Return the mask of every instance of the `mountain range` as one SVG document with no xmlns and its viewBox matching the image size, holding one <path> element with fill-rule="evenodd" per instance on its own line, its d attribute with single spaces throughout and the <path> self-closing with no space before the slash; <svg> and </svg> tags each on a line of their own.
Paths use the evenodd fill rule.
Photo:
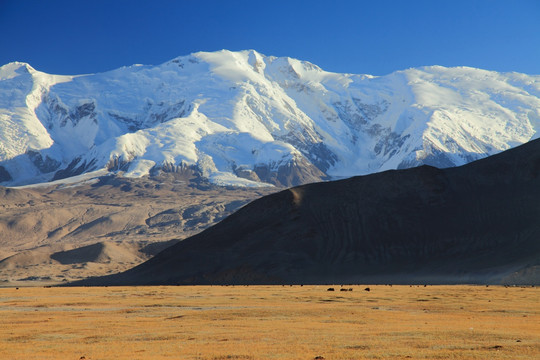
<svg viewBox="0 0 540 360">
<path fill-rule="evenodd" d="M 266 56 L 253 50 L 234 52 L 225 50 L 184 55 L 157 66 L 134 65 L 103 73 L 82 75 L 50 75 L 34 69 L 29 64 L 16 62 L 0 66 L 0 277 L 7 283 L 43 281 L 59 283 L 126 270 L 146 260 L 160 250 L 219 222 L 248 202 L 268 194 L 277 193 L 246 207 L 254 218 L 238 216 L 217 225 L 235 224 L 222 239 L 238 253 L 225 261 L 228 251 L 206 240 L 224 270 L 218 276 L 208 255 L 194 254 L 193 259 L 203 259 L 198 273 L 183 267 L 173 280 L 157 276 L 156 282 L 295 282 L 314 281 L 313 266 L 326 275 L 316 279 L 381 281 L 388 278 L 378 270 L 403 268 L 409 281 L 502 281 L 517 272 L 514 280 L 535 277 L 536 245 L 529 236 L 537 231 L 529 222 L 536 210 L 521 190 L 510 190 L 509 183 L 523 185 L 534 200 L 535 161 L 523 150 L 517 151 L 533 163 L 516 162 L 529 171 L 521 181 L 491 167 L 492 184 L 483 170 L 467 179 L 466 170 L 436 170 L 474 163 L 461 169 L 481 169 L 476 161 L 536 140 L 540 122 L 540 76 L 515 73 L 502 73 L 465 67 L 447 68 L 436 66 L 409 69 L 382 76 L 331 73 L 308 62 L 285 57 Z M 251 237 L 252 245 L 265 249 L 281 263 L 294 259 L 295 265 L 286 269 L 271 260 L 256 260 L 261 251 L 252 249 L 255 264 L 273 277 L 265 279 L 251 269 L 236 267 L 248 250 L 230 236 Z M 292 221 L 300 214 L 288 208 L 291 195 L 295 200 L 301 192 L 301 204 L 317 203 L 316 229 L 304 206 L 300 229 Z M 480 271 L 471 265 L 476 256 L 509 241 L 514 242 L 504 247 L 512 260 L 507 261 L 499 251 L 492 260 L 479 259 Z M 318 254 L 335 260 L 302 254 L 295 238 L 303 239 L 307 250 L 315 245 Z M 399 235 L 414 223 L 411 245 Z M 351 272 L 351 258 L 364 257 L 365 264 Z M 279 192 L 283 188 L 330 180 L 340 180 Z M 294 237 L 272 235 L 268 223 Z M 440 240 L 432 223 L 454 238 Z M 370 211 L 358 208 L 359 196 L 371 205 Z M 417 268 L 424 260 L 437 258 L 441 254 L 439 268 L 432 262 Z M 499 227 L 516 214 L 522 214 L 505 229 Z M 462 264 L 463 272 L 448 274 L 447 269 Z M 460 256 L 452 260 L 445 251 L 449 246 Z M 492 212 L 507 205 L 515 214 Z M 485 218 L 497 219 L 492 232 L 485 222 Z M 345 205 L 343 209 L 333 203 L 332 194 Z M 194 237 L 204 240 L 215 228 Z M 173 268 L 174 260 L 157 256 Z M 426 242 L 425 233 L 433 237 L 434 243 Z M 530 250 L 530 258 L 516 249 Z M 490 190 L 484 190 L 479 182 L 484 181 Z M 254 221 L 246 230 L 243 221 Z M 250 230 L 261 234 L 262 243 Z M 507 195 L 515 191 L 518 201 Z M 428 211 L 442 215 L 433 219 Z M 381 241 L 374 233 L 386 234 Z M 468 229 L 473 222 L 479 231 Z M 497 267 L 491 274 L 486 267 Z M 484 192 L 492 192 L 493 201 Z M 262 203 L 269 209 L 257 208 Z"/>
<path fill-rule="evenodd" d="M 265 56 L 253 50 L 234 52 L 224 50 L 216 52 L 201 52 L 176 58 L 158 66 L 135 65 L 97 74 L 81 75 L 51 75 L 35 70 L 28 64 L 15 62 L 0 67 L 0 186 L 16 186 L 48 182 L 97 171 L 107 171 L 134 178 L 166 172 L 195 172 L 213 184 L 254 187 L 263 186 L 290 186 L 423 165 L 442 167 L 458 166 L 502 151 L 536 138 L 540 120 L 540 76 L 515 73 L 501 73 L 465 67 L 449 68 L 434 66 L 398 71 L 385 76 L 343 74 L 328 72 L 309 62 L 285 57 Z"/>
</svg>

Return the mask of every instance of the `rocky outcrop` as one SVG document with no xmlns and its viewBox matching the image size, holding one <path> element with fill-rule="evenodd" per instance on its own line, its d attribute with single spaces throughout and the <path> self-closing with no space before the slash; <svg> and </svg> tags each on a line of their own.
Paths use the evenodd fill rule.
<svg viewBox="0 0 540 360">
<path fill-rule="evenodd" d="M 42 154 L 37 151 L 27 150 L 26 154 L 30 159 L 37 169 L 43 173 L 50 173 L 56 170 L 60 167 L 61 163 L 57 160 L 53 159 L 46 155 L 43 158 Z"/>
<path fill-rule="evenodd" d="M 264 182 L 280 186 L 289 187 L 309 183 L 322 181 L 328 179 L 328 176 L 306 159 L 302 157 L 298 157 L 287 163 L 278 166 L 277 169 L 272 169 L 268 164 L 259 164 L 254 167 L 254 171 L 258 178 Z"/>
<path fill-rule="evenodd" d="M 79 175 L 87 171 L 95 170 L 95 166 L 96 161 L 95 159 L 88 162 L 79 157 L 74 159 L 66 168 L 59 170 L 53 175 L 52 181 L 63 179 Z"/>
</svg>

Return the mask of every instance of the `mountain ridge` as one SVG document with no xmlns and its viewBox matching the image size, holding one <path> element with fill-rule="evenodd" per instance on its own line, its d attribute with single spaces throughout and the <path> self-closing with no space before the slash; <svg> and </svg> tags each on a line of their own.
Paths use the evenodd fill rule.
<svg viewBox="0 0 540 360">
<path fill-rule="evenodd" d="M 212 53 L 202 52 L 176 58 L 157 66 L 135 65 L 97 74 L 67 76 L 42 73 L 23 63 L 11 63 L 0 67 L 0 125 L 0 184 L 10 186 L 45 182 L 103 169 L 133 177 L 189 168 L 215 184 L 245 186 L 291 186 L 316 181 L 341 178 L 384 170 L 428 164 L 443 167 L 460 165 L 507 149 L 535 138 L 540 119 L 540 77 L 514 73 L 499 73 L 466 67 L 446 68 L 436 66 L 405 70 L 382 76 L 330 73 L 307 61 L 263 55 L 253 50 L 234 52 L 224 50 Z"/>
</svg>

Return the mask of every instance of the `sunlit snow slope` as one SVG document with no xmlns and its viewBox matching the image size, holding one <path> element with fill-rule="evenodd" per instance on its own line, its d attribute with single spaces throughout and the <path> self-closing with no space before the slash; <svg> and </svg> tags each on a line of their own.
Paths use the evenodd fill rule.
<svg viewBox="0 0 540 360">
<path fill-rule="evenodd" d="M 136 65 L 98 74 L 73 76 L 59 76 L 42 73 L 23 63 L 11 63 L 0 67 L 0 185 L 20 185 L 51 181 L 101 169 L 123 172 L 124 176 L 137 177 L 164 171 L 178 172 L 190 168 L 215 184 L 249 186 L 272 184 L 285 186 L 426 164 L 442 167 L 460 165 L 501 151 L 536 138 L 540 122 L 540 77 L 514 73 L 500 73 L 470 68 L 447 68 L 436 66 L 400 71 L 381 77 L 326 72 L 311 63 L 294 59 L 265 56 L 254 51 L 231 52 L 225 50 L 211 53 L 202 52 L 177 58 L 158 66 Z"/>
</svg>

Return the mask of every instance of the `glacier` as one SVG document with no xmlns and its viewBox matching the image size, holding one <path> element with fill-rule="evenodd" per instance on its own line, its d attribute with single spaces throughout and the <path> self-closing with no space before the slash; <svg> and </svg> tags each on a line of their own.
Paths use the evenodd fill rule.
<svg viewBox="0 0 540 360">
<path fill-rule="evenodd" d="M 466 67 L 449 68 L 433 66 L 398 71 L 385 76 L 331 73 L 308 62 L 286 57 L 265 56 L 253 50 L 235 52 L 224 50 L 215 52 L 200 52 L 176 58 L 157 66 L 133 65 L 103 73 L 67 76 L 47 74 L 33 69 L 29 64 L 17 62 L 0 66 L 0 186 L 18 186 L 50 182 L 94 172 L 114 172 L 127 177 L 140 177 L 164 172 L 181 172 L 189 168 L 212 183 L 225 186 L 288 186 L 427 164 L 439 167 L 458 166 L 508 149 L 538 137 L 537 130 L 540 125 L 540 76 L 515 73 L 502 73 Z"/>
</svg>

